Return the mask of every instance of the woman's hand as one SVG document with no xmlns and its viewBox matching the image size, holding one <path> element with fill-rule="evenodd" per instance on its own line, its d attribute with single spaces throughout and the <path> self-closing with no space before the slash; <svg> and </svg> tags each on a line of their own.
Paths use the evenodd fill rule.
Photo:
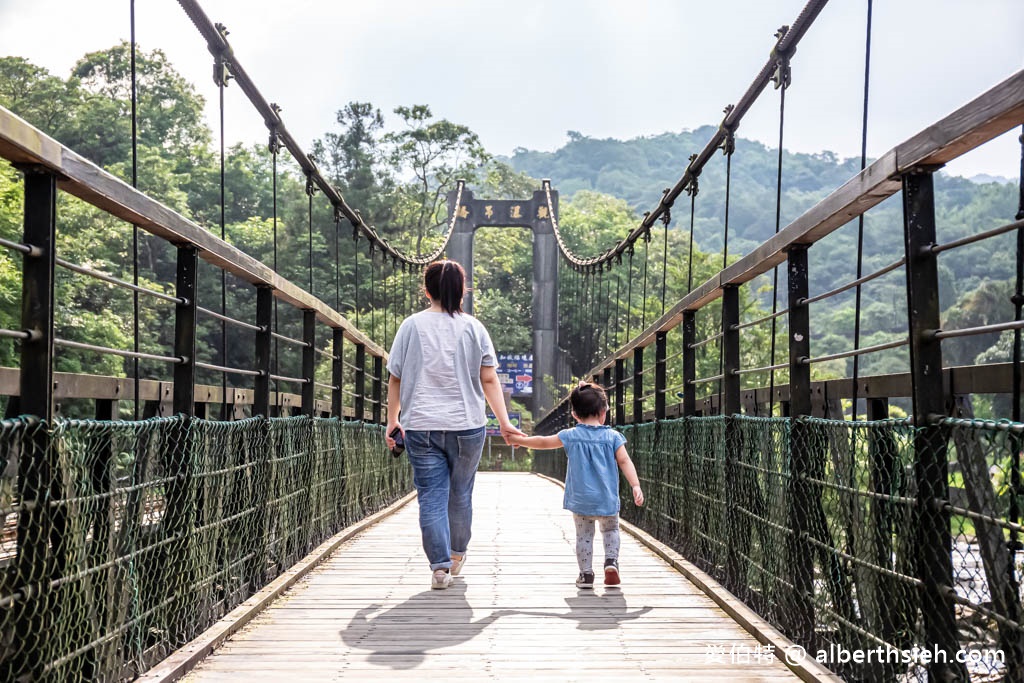
<svg viewBox="0 0 1024 683">
<path fill-rule="evenodd" d="M 500 431 L 506 445 L 511 445 L 515 448 L 516 444 L 510 439 L 515 436 L 522 437 L 526 436 L 526 434 L 517 428 L 510 422 L 507 422 L 500 425 Z"/>
<path fill-rule="evenodd" d="M 389 421 L 385 428 L 385 438 L 386 444 L 389 449 L 394 449 L 397 442 L 390 436 L 397 427 L 404 440 L 405 436 L 404 429 L 397 420 L 393 421 Z"/>
</svg>

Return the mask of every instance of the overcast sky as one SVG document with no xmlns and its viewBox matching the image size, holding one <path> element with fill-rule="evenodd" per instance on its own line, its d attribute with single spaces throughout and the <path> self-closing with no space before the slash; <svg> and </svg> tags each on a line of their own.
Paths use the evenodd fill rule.
<svg viewBox="0 0 1024 683">
<path fill-rule="evenodd" d="M 550 151 L 564 144 L 567 129 L 595 137 L 631 138 L 719 122 L 724 105 L 737 101 L 770 53 L 775 29 L 794 20 L 805 0 L 515 0 L 363 0 L 323 1 L 207 0 L 202 4 L 212 20 L 226 24 L 235 53 L 266 98 L 281 105 L 288 130 L 304 145 L 332 126 L 335 110 L 351 100 L 370 101 L 388 113 L 399 104 L 427 103 L 436 115 L 470 126 L 493 154 L 509 154 L 516 146 Z M 875 157 L 1024 67 L 1024 0 L 875 0 L 868 154 Z M 832 150 L 844 157 L 859 155 L 866 0 L 831 0 L 793 58 L 793 84 L 787 95 L 785 147 L 798 151 Z M 0 0 L 0 55 L 20 55 L 64 77 L 84 52 L 106 48 L 129 36 L 129 0 Z M 138 39 L 144 50 L 159 47 L 212 104 L 216 102 L 210 57 L 199 34 L 174 0 L 141 0 L 137 3 Z M 1019 128 L 949 166 L 949 172 L 971 176 L 982 172 L 1016 178 L 1020 169 Z M 227 96 L 228 141 L 264 142 L 265 130 L 235 86 Z M 778 94 L 767 91 L 742 124 L 738 134 L 773 144 L 778 134 Z"/>
</svg>

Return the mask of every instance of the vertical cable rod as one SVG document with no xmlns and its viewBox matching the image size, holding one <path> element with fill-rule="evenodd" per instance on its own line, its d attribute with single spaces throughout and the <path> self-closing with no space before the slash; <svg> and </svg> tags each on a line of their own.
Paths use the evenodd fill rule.
<svg viewBox="0 0 1024 683">
<path fill-rule="evenodd" d="M 633 244 L 629 244 L 629 263 L 628 267 L 629 273 L 627 280 L 628 286 L 626 317 L 626 331 L 625 342 L 628 343 L 631 337 L 632 305 L 633 259 L 635 249 Z"/>
<path fill-rule="evenodd" d="M 648 269 L 650 258 L 650 252 L 649 247 L 651 235 L 649 229 L 644 236 L 644 269 L 642 291 L 642 311 L 641 332 L 646 329 L 647 286 L 648 284 Z"/>
<path fill-rule="evenodd" d="M 1011 491 L 1008 515 L 1010 521 L 1015 525 L 1019 523 L 1020 515 L 1019 495 L 1021 491 L 1020 460 L 1021 436 L 1014 432 L 1011 465 Z M 1021 345 L 1022 337 L 1020 328 L 1015 328 L 1014 333 L 1012 383 L 1012 420 L 1018 424 L 1021 420 L 1021 401 L 1022 381 L 1021 361 L 1022 352 Z M 1012 300 L 1015 312 L 1015 321 L 1021 320 L 1024 309 L 1024 229 L 1018 229 L 1016 236 L 1016 267 L 1015 292 Z M 1021 147 L 1021 171 L 1019 181 L 1020 188 L 1018 209 L 1015 220 L 1024 220 L 1024 125 L 1022 131 L 1019 140 Z M 1011 550 L 1016 551 L 1021 546 L 1015 526 L 1010 529 Z M 1011 564 L 1015 554 L 1011 552 Z M 1014 570 L 1011 565 L 1011 577 Z"/>
<path fill-rule="evenodd" d="M 130 0 L 130 38 L 131 102 L 131 121 L 132 187 L 137 189 L 138 183 L 138 91 L 136 53 L 137 50 L 135 0 Z M 140 351 L 140 295 L 137 288 L 133 293 L 133 350 L 136 355 L 132 358 L 133 372 L 133 419 L 138 420 L 140 416 L 140 364 L 138 355 Z M 139 229 L 137 224 L 132 225 L 133 273 L 133 285 L 139 288 Z"/>
<path fill-rule="evenodd" d="M 734 139 L 731 129 L 723 143 L 723 149 L 726 160 L 726 171 L 725 202 L 723 228 L 723 271 L 726 265 L 728 254 L 728 241 L 730 210 L 731 188 L 731 160 L 734 149 Z M 718 342 L 719 358 L 718 381 L 718 393 L 719 415 L 724 414 L 723 394 L 724 390 L 724 331 L 721 338 Z M 720 327 L 724 329 L 724 318 L 726 310 L 723 302 L 721 310 L 721 323 Z"/>
<path fill-rule="evenodd" d="M 272 226 L 273 248 L 273 269 L 275 273 L 279 273 L 278 254 L 278 174 L 277 170 L 278 154 L 280 147 L 280 142 L 275 132 L 272 131 L 269 145 L 272 158 Z M 273 374 L 280 376 L 279 355 L 279 340 L 276 335 L 280 333 L 278 310 L 278 298 L 274 296 L 273 307 L 273 332 L 276 333 L 273 337 L 274 348 L 273 353 Z M 276 386 L 277 380 L 273 380 Z"/>
<path fill-rule="evenodd" d="M 218 60 L 217 76 L 219 99 L 219 139 L 220 185 L 220 236 L 222 240 L 226 240 L 226 236 L 225 147 L 225 106 L 224 93 L 226 82 L 226 67 Z M 225 320 L 221 320 L 221 335 L 220 364 L 223 368 L 228 366 L 227 357 L 227 324 Z M 227 372 L 221 372 L 222 377 L 221 381 L 222 389 L 221 420 L 228 420 Z M 226 271 L 221 267 L 221 315 L 226 317 Z"/>
<path fill-rule="evenodd" d="M 862 172 L 866 167 L 866 149 L 869 101 L 870 66 L 873 0 L 867 0 L 866 37 L 865 46 L 862 117 L 861 154 L 860 168 Z M 858 284 L 855 289 L 855 309 L 853 351 L 857 351 L 860 347 L 862 300 L 862 285 Z M 860 280 L 863 272 L 864 229 L 865 220 L 863 212 L 858 217 L 856 280 Z M 859 374 L 860 354 L 855 354 L 853 358 L 852 381 L 852 395 L 851 420 L 857 421 L 857 406 L 859 398 L 858 378 Z"/>
<path fill-rule="evenodd" d="M 781 220 L 781 199 L 784 131 L 785 94 L 789 84 L 788 71 L 788 61 L 784 58 L 780 61 L 778 79 L 778 85 L 780 93 L 779 135 L 777 171 L 776 208 L 775 235 L 779 233 Z M 774 416 L 775 387 L 775 370 L 776 342 L 778 317 L 776 316 L 778 308 L 778 266 L 773 267 L 772 312 L 770 354 L 769 387 L 769 394 L 768 417 Z"/>
</svg>

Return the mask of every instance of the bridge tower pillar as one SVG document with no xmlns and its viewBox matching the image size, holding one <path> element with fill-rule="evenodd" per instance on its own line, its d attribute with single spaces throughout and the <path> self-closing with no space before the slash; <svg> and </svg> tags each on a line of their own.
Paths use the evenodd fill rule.
<svg viewBox="0 0 1024 683">
<path fill-rule="evenodd" d="M 447 246 L 446 255 L 461 264 L 466 272 L 468 288 L 473 288 L 473 247 L 475 231 L 481 227 L 515 227 L 531 229 L 533 234 L 532 321 L 533 355 L 533 414 L 538 417 L 553 406 L 553 387 L 556 380 L 558 344 L 558 246 L 551 219 L 546 192 L 542 190 L 535 191 L 532 198 L 521 200 L 477 200 L 471 191 L 463 189 L 461 205 L 456 206 L 457 190 L 447 194 L 449 216 L 455 216 L 452 234 Z M 469 314 L 474 314 L 473 291 L 467 291 L 462 307 Z M 551 208 L 558 214 L 558 192 L 551 189 Z"/>
</svg>

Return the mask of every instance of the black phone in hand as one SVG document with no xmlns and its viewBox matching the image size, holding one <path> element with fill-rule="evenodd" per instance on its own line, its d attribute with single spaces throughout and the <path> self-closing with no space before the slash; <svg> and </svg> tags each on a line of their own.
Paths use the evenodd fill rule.
<svg viewBox="0 0 1024 683">
<path fill-rule="evenodd" d="M 395 441 L 395 445 L 391 450 L 391 454 L 395 457 L 399 457 L 404 452 L 405 448 L 404 439 L 400 428 L 396 426 L 388 436 Z"/>
</svg>

